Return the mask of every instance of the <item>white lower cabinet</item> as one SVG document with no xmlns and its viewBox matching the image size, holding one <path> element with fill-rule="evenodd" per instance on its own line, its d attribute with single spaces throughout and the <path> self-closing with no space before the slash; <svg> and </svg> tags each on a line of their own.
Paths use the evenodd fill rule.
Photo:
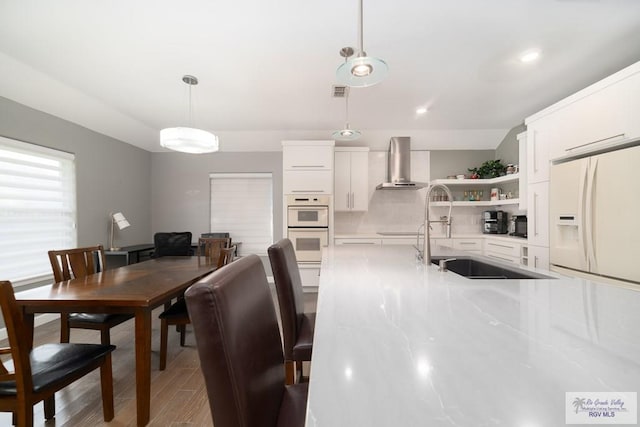
<svg viewBox="0 0 640 427">
<path fill-rule="evenodd" d="M 317 288 L 319 284 L 320 270 L 320 265 L 309 265 L 299 264 L 299 270 L 302 283 L 302 286 L 306 288 Z"/>
<path fill-rule="evenodd" d="M 522 264 L 531 267 L 543 269 L 548 270 L 550 265 L 549 262 L 549 248 L 547 247 L 537 246 L 529 244 L 523 247 L 523 251 Z"/>
<path fill-rule="evenodd" d="M 335 245 L 378 245 L 382 244 L 382 239 L 378 238 L 337 238 L 333 240 Z"/>
<path fill-rule="evenodd" d="M 472 238 L 474 239 L 466 238 L 454 238 L 450 240 L 452 240 L 453 246 L 452 244 L 453 249 L 468 251 L 474 253 L 480 254 L 483 248 L 482 243 L 483 239 L 479 238 Z"/>
<path fill-rule="evenodd" d="M 509 262 L 517 264 L 521 264 L 521 255 L 522 245 L 518 242 L 512 242 L 501 239 L 492 239 L 489 237 L 485 237 L 484 244 L 484 250 L 483 254 L 488 257 L 502 261 Z"/>
</svg>

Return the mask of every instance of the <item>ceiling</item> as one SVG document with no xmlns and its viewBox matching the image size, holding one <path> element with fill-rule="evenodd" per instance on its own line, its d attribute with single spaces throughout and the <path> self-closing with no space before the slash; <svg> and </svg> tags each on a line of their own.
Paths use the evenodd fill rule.
<svg viewBox="0 0 640 427">
<path fill-rule="evenodd" d="M 188 124 L 188 89 L 181 79 L 184 74 L 196 75 L 201 83 L 193 88 L 194 126 L 220 134 L 222 151 L 243 151 L 242 140 L 251 141 L 252 149 L 268 148 L 272 140 L 312 137 L 330 139 L 332 131 L 345 126 L 345 100 L 331 97 L 336 68 L 341 64 L 340 48 L 357 45 L 357 0 L 302 1 L 298 0 L 114 0 L 110 1 L 66 0 L 0 0 L 0 95 L 150 151 L 162 151 L 158 141 L 159 129 Z M 364 47 L 369 55 L 384 59 L 389 65 L 389 78 L 374 87 L 351 90 L 349 118 L 350 126 L 370 135 L 387 142 L 392 130 L 444 140 L 466 139 L 478 148 L 495 148 L 504 134 L 531 114 L 612 73 L 640 60 L 640 0 L 395 0 L 365 0 L 364 5 Z M 540 61 L 528 64 L 518 61 L 519 54 L 533 48 L 542 50 Z M 417 117 L 415 109 L 427 105 L 429 113 Z"/>
</svg>

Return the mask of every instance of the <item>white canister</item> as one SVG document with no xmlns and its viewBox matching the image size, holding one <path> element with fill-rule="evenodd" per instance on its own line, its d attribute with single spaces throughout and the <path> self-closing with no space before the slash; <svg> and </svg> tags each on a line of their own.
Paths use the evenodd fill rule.
<svg viewBox="0 0 640 427">
<path fill-rule="evenodd" d="M 499 200 L 500 192 L 501 194 L 500 188 L 491 188 L 490 196 L 490 200 L 492 201 L 496 201 Z"/>
</svg>

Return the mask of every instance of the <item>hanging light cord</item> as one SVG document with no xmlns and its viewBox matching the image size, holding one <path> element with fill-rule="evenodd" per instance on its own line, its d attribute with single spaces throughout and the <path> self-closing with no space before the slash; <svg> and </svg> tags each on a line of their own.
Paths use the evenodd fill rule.
<svg viewBox="0 0 640 427">
<path fill-rule="evenodd" d="M 346 129 L 349 129 L 349 95 L 348 91 L 347 91 L 345 103 L 346 121 Z"/>
<path fill-rule="evenodd" d="M 364 51 L 363 44 L 363 0 L 360 0 L 359 3 L 359 53 L 362 57 L 366 55 Z"/>
<path fill-rule="evenodd" d="M 189 89 L 189 116 L 188 120 L 190 128 L 191 127 L 193 127 L 192 110 L 192 83 L 188 83 Z"/>
</svg>

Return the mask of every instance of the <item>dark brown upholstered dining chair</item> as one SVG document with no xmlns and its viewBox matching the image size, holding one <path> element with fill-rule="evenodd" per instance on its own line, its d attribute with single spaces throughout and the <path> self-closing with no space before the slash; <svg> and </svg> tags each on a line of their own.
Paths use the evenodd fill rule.
<svg viewBox="0 0 640 427">
<path fill-rule="evenodd" d="M 52 268 L 55 282 L 59 282 L 87 276 L 104 270 L 105 260 L 103 246 L 97 246 L 60 250 L 53 250 L 48 252 L 49 258 Z M 101 335 L 101 344 L 106 345 L 110 344 L 110 329 L 134 317 L 134 314 L 111 314 L 89 313 L 61 313 L 61 321 L 60 342 L 65 343 L 70 342 L 70 328 L 99 330 Z"/>
<path fill-rule="evenodd" d="M 29 427 L 33 426 L 33 405 L 44 400 L 44 413 L 47 420 L 55 417 L 55 393 L 99 367 L 102 394 L 103 416 L 105 421 L 111 421 L 114 416 L 113 387 L 112 374 L 111 353 L 116 347 L 111 345 L 67 343 L 45 344 L 31 349 L 31 343 L 24 339 L 30 334 L 25 329 L 22 313 L 16 303 L 12 283 L 3 280 L 0 284 L 0 305 L 7 331 L 10 347 L 0 349 L 0 355 L 10 354 L 13 361 L 13 371 L 9 372 L 0 360 L 0 412 L 13 412 L 15 425 Z M 88 387 L 87 392 L 93 390 Z"/>
<path fill-rule="evenodd" d="M 180 335 L 180 346 L 185 346 L 185 341 L 186 325 L 191 323 L 186 305 L 184 299 L 180 298 L 177 302 L 172 305 L 160 314 L 161 324 L 161 332 L 160 355 L 159 370 L 164 370 L 166 366 L 168 339 L 168 330 L 170 325 L 177 325 Z M 218 248 L 216 266 L 219 268 L 233 261 L 236 248 L 235 245 L 227 248 Z M 227 240 L 225 239 L 214 239 L 217 240 Z"/>
<path fill-rule="evenodd" d="M 296 380 L 297 372 L 301 377 L 303 361 L 311 361 L 311 356 L 316 313 L 304 313 L 304 299 L 301 279 L 293 246 L 291 241 L 285 238 L 277 242 L 268 248 L 268 253 L 275 283 L 281 317 L 285 359 L 287 384 L 293 384 Z"/>
<path fill-rule="evenodd" d="M 224 268 L 216 271 L 192 286 L 185 293 L 185 299 L 191 316 L 201 367 L 205 381 L 213 422 L 216 427 L 285 427 L 304 426 L 308 384 L 285 385 L 284 359 L 276 313 L 263 265 L 258 256 L 250 255 L 236 260 Z"/>
</svg>

